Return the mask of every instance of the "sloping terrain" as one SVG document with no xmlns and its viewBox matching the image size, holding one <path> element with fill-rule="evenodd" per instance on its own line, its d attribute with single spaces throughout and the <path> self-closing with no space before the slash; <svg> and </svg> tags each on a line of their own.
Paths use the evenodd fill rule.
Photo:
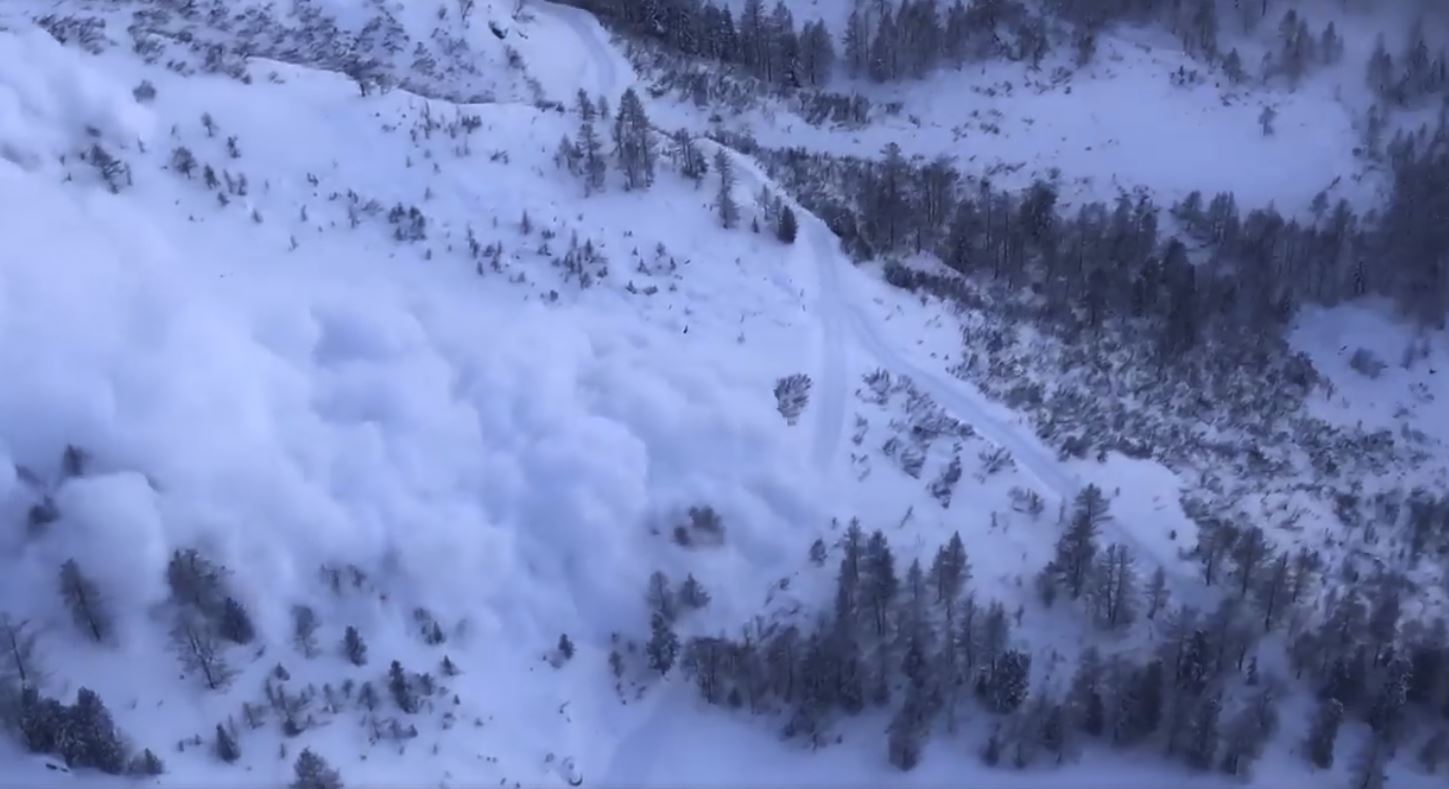
<svg viewBox="0 0 1449 789">
<path fill-rule="evenodd" d="M 587 188 L 556 156 L 561 138 L 579 136 L 578 91 L 618 107 L 626 90 L 648 86 L 593 16 L 563 5 L 483 1 L 469 7 L 303 2 L 284 12 L 268 5 L 97 3 L 7 5 L 0 14 L 0 363 L 0 603 L 11 630 L 36 636 L 27 681 L 68 704 L 82 687 L 97 691 L 134 745 L 166 760 L 160 785 L 286 783 L 303 747 L 325 756 L 350 785 L 669 785 L 951 783 L 970 775 L 1004 785 L 1083 785 L 1078 770 L 985 773 L 974 748 L 994 719 L 975 711 L 961 724 L 971 735 L 936 741 L 921 768 L 903 778 L 881 756 L 883 712 L 841 722 L 842 747 L 803 749 L 747 715 L 705 706 L 681 671 L 659 678 L 634 642 L 650 626 L 649 573 L 699 580 L 711 600 L 676 623 L 680 638 L 734 634 L 758 616 L 805 622 L 831 599 L 832 566 L 810 558 L 811 542 L 836 543 L 851 518 L 888 533 L 903 566 L 959 532 L 975 566 L 972 590 L 1017 612 L 1017 636 L 1039 654 L 1033 677 L 1059 688 L 1094 628 L 1078 610 L 1039 606 L 1031 578 L 1053 557 L 1057 518 L 1089 483 L 1105 491 L 1114 515 L 1101 535 L 1168 577 L 1178 601 L 1215 603 L 1196 583 L 1196 525 L 1180 502 L 1191 483 L 1150 458 L 1065 459 L 1036 436 L 1034 425 L 953 372 L 970 317 L 887 285 L 875 266 L 855 266 L 825 223 L 783 194 L 755 160 L 696 136 L 712 172 L 696 182 L 662 149 L 653 185 L 632 191 L 611 167 L 602 190 Z M 1218 110 L 1206 86 L 1161 97 L 1214 116 L 1201 124 L 1155 109 L 1156 129 L 1126 113 L 1089 123 L 1091 108 L 1147 93 L 1176 60 L 1121 37 L 1101 72 L 1029 97 L 983 99 L 972 111 L 1013 111 L 1022 127 L 983 137 L 982 160 L 1033 156 L 1073 177 L 1149 183 L 1167 193 L 1221 187 L 1297 205 L 1313 198 L 1334 161 L 1344 194 L 1368 200 L 1379 186 L 1340 154 L 1349 119 L 1298 145 L 1292 125 L 1324 107 L 1324 95 L 1305 90 L 1284 107 L 1278 138 L 1259 143 L 1248 103 Z M 1433 431 L 1442 336 L 1422 365 L 1361 382 L 1340 349 L 1365 344 L 1391 360 L 1407 330 L 1359 309 L 1305 316 L 1295 338 L 1339 389 L 1323 419 Z M 191 549 L 229 571 L 218 587 L 249 612 L 254 634 L 223 649 L 225 682 L 187 658 L 176 558 Z M 897 138 L 931 153 L 978 138 L 950 136 L 965 101 L 916 124 L 801 134 L 790 122 L 731 118 L 763 140 L 866 154 Z M 34 753 L 0 737 L 0 785 L 122 782 Z M 1312 700 L 1290 693 L 1259 782 L 1297 780 Z M 1153 756 L 1083 748 L 1075 763 L 1105 784 L 1159 786 L 1165 775 Z M 1180 137 L 1180 122 L 1256 159 L 1229 170 L 1205 158 L 1138 155 L 1157 136 Z M 76 626 L 56 578 L 72 559 L 103 594 L 109 632 Z M 709 121 L 667 96 L 645 101 L 656 125 L 705 131 Z M 733 167 L 740 226 L 720 227 L 716 152 Z M 761 192 L 783 199 L 799 219 L 793 244 L 777 239 Z M 1146 652 L 1161 623 L 1103 639 L 1106 652 Z M 810 379 L 803 407 L 793 414 L 779 386 L 796 373 Z M 296 637 L 299 605 L 317 616 L 311 643 Z M 1091 158 L 1046 144 L 1060 135 L 1095 147 Z M 1395 787 L 1433 779 L 1395 763 Z M 234 760 L 217 753 L 218 726 L 239 744 Z M 1239 779 L 1209 774 L 1187 782 L 1216 787 Z M 366 659 L 346 643 L 349 628 L 366 644 Z"/>
</svg>

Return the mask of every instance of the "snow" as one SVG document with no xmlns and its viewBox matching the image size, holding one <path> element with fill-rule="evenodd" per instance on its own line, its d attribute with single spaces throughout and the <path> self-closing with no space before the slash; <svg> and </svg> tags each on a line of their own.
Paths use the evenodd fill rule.
<svg viewBox="0 0 1449 789">
<path fill-rule="evenodd" d="M 866 128 L 813 127 L 784 107 L 769 105 L 723 119 L 725 129 L 748 132 L 769 148 L 803 145 L 813 150 L 875 158 L 888 143 L 898 144 L 907 156 L 951 156 L 962 173 L 1008 188 L 1024 186 L 1036 178 L 1058 182 L 1064 207 L 1091 200 L 1114 200 L 1120 193 L 1150 189 L 1158 206 L 1167 206 L 1197 190 L 1206 196 L 1231 191 L 1245 210 L 1273 205 L 1284 214 L 1303 216 L 1320 191 L 1364 211 L 1374 206 L 1389 186 L 1384 168 L 1354 152 L 1361 143 L 1364 114 L 1373 101 L 1364 79 L 1364 66 L 1381 31 L 1396 56 L 1417 9 L 1410 4 L 1375 3 L 1371 10 L 1340 8 L 1339 4 L 1299 3 L 1316 36 L 1330 20 L 1344 39 L 1344 56 L 1340 64 L 1317 68 L 1299 85 L 1233 86 L 1221 72 L 1184 53 L 1179 42 L 1163 30 L 1115 26 L 1099 35 L 1097 55 L 1087 67 L 1076 68 L 1066 45 L 1058 45 L 1036 70 L 1028 64 L 1001 60 L 942 69 L 926 78 L 882 85 L 837 74 L 829 90 L 861 93 L 877 103 L 876 116 Z M 1277 44 L 1278 19 L 1288 6 L 1281 6 L 1248 37 L 1231 13 L 1222 13 L 1222 48 L 1238 47 L 1249 74 L 1256 74 L 1263 52 Z M 822 17 L 839 40 L 851 3 L 789 0 L 797 25 Z M 666 107 L 674 125 L 706 126 L 698 110 L 684 100 Z M 1391 127 L 1415 128 L 1426 119 L 1424 111 L 1402 111 L 1389 120 Z M 1274 136 L 1264 136 L 1258 118 L 1266 105 L 1277 111 Z M 1180 69 L 1200 72 L 1200 83 L 1175 86 L 1171 77 Z M 894 116 L 880 108 L 891 101 L 903 105 Z"/>
<path fill-rule="evenodd" d="M 55 39 L 36 27 L 9 34 L 7 46 L 0 50 L 0 73 L 7 75 L 0 87 L 0 159 L 27 170 L 41 166 L 42 160 L 67 152 L 91 136 L 124 146 L 150 136 L 152 121 L 150 114 L 131 99 L 129 92 L 120 88 L 109 74 L 80 66 Z"/>
<path fill-rule="evenodd" d="M 1019 604 L 1032 595 L 1022 582 L 1050 556 L 1056 506 L 1090 481 L 1113 494 L 1114 534 L 1151 562 L 1174 568 L 1193 534 L 1176 501 L 1181 482 L 1160 465 L 1113 456 L 1103 464 L 1059 462 L 1018 418 L 946 371 L 960 334 L 903 321 L 911 299 L 848 261 L 822 222 L 802 211 L 797 243 L 716 227 L 709 193 L 666 171 L 650 193 L 609 192 L 586 200 L 550 157 L 574 119 L 518 101 L 460 106 L 398 90 L 365 98 L 340 74 L 257 60 L 252 84 L 146 66 L 119 51 L 88 57 L 1 13 L 0 100 L 0 233 L 7 247 L 0 278 L 0 434 L 0 520 L 18 525 L 40 496 L 51 495 L 63 517 L 38 537 L 0 529 L 0 600 L 39 623 L 56 696 L 93 686 L 136 740 L 167 758 L 171 784 L 229 781 L 281 782 L 291 769 L 278 748 L 317 748 L 353 783 L 563 784 L 579 775 L 605 785 L 884 782 L 878 718 L 853 722 L 847 736 L 864 744 L 812 754 L 780 742 L 765 723 L 702 708 L 685 681 L 672 678 L 621 704 L 605 663 L 615 631 L 632 637 L 645 627 L 644 581 L 652 570 L 697 575 L 714 597 L 687 629 L 731 633 L 767 606 L 825 600 L 829 573 L 809 566 L 805 548 L 853 515 L 922 557 L 960 530 L 987 596 Z M 236 714 L 279 660 L 302 682 L 376 681 L 389 660 L 430 672 L 446 652 L 465 672 L 445 682 L 459 697 L 457 730 L 428 729 L 406 750 L 370 746 L 348 715 L 291 743 L 270 728 L 244 734 L 242 764 L 221 768 L 205 750 L 174 746 Z M 266 654 L 233 650 L 241 675 L 227 693 L 206 694 L 178 674 L 165 645 L 165 565 L 174 550 L 196 546 L 234 571 L 235 589 L 255 615 Z M 544 2 L 514 20 L 502 7 L 483 2 L 479 18 L 507 19 L 508 35 L 547 98 L 568 103 L 577 89 L 615 99 L 636 77 L 591 16 Z M 967 467 L 949 510 L 922 492 L 958 448 L 937 440 L 917 480 L 877 454 L 905 417 L 898 403 L 865 404 L 862 375 L 889 370 L 976 432 L 958 447 Z M 84 644 L 49 591 L 68 557 L 94 576 L 122 617 L 116 645 Z M 430 218 L 426 243 L 395 243 L 380 215 L 348 229 L 347 191 L 382 205 L 420 205 Z M 248 175 L 250 192 L 223 209 L 211 190 L 168 169 L 172 149 L 183 144 L 202 162 Z M 583 291 L 552 262 L 575 233 L 607 254 L 610 274 Z M 669 537 L 691 505 L 713 506 L 726 526 L 724 546 L 681 549 Z M 940 740 L 911 783 L 934 786 L 981 768 L 967 746 Z M 97 139 L 132 166 L 135 185 L 112 196 L 76 154 Z M 305 662 L 290 649 L 289 608 L 305 602 L 322 612 L 324 657 Z M 798 371 L 814 378 L 808 413 L 792 428 L 774 411 L 773 382 Z M 1082 762 L 1122 785 L 1160 785 L 1161 764 L 1088 753 Z M 57 784 L 40 759 L 16 757 L 0 742 L 0 783 Z M 1080 647 L 1087 623 L 1058 608 L 1041 637 L 1067 655 Z M 1261 157 L 1303 156 L 1261 184 L 1279 191 L 1325 150 L 1281 144 Z M 356 670 L 334 654 L 344 626 L 356 625 L 370 644 L 371 664 Z M 321 564 L 364 568 L 364 588 L 333 594 L 318 578 Z M 477 114 L 482 127 L 461 156 L 459 140 L 418 124 Z M 1078 772 L 991 773 L 1001 785 L 1080 785 Z M 409 633 L 419 605 L 445 623 L 447 646 L 428 648 Z M 505 248 L 501 273 L 468 258 L 468 231 Z M 1008 491 L 1028 487 L 1052 500 L 1040 520 L 1012 510 Z M 64 480 L 58 459 L 68 443 L 92 454 L 87 475 Z M 741 198 L 771 185 L 756 164 L 736 154 Z M 1147 177 L 1153 158 L 1116 155 L 1092 166 Z M 979 476 L 972 457 L 1001 446 L 1015 466 Z M 563 632 L 580 653 L 561 669 L 543 660 Z M 1092 94 L 1056 94 L 1032 113 L 1065 113 Z M 138 105 L 130 91 L 144 77 L 157 85 L 155 102 Z M 850 436 L 857 415 L 870 423 L 859 449 Z M 207 111 L 222 129 L 214 140 L 199 125 Z M 243 154 L 230 160 L 222 138 L 236 135 Z M 1324 349 L 1336 340 L 1323 329 L 1309 332 Z M 517 227 L 525 211 L 536 229 L 526 238 Z"/>
</svg>

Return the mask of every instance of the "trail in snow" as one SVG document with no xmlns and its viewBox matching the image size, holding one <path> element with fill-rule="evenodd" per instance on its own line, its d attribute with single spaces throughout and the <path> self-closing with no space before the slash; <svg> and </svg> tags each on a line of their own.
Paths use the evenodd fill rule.
<svg viewBox="0 0 1449 789">
<path fill-rule="evenodd" d="M 603 40 L 597 19 L 584 10 L 549 2 L 540 2 L 534 8 L 539 12 L 561 23 L 569 29 L 585 48 L 595 66 L 593 96 L 606 95 L 612 103 L 618 98 L 619 88 L 618 71 L 614 57 Z"/>
<path fill-rule="evenodd" d="M 813 460 L 819 469 L 826 470 L 835 456 L 845 425 L 845 399 L 848 386 L 844 353 L 844 317 L 837 273 L 830 261 L 838 255 L 836 238 L 820 221 L 807 212 L 797 210 L 797 214 L 805 216 L 810 224 L 810 253 L 816 264 L 819 281 L 816 308 L 823 332 L 821 370 Z"/>
<path fill-rule="evenodd" d="M 883 367 L 910 377 L 916 385 L 957 418 L 969 423 L 984 437 L 1011 452 L 1019 467 L 1050 493 L 1062 499 L 1070 499 L 1076 492 L 1076 481 L 1031 437 L 1025 436 L 1020 428 L 1005 423 L 990 414 L 978 395 L 965 394 L 962 384 L 947 381 L 912 364 L 880 337 L 870 318 L 853 302 L 836 269 L 842 258 L 836 238 L 822 220 L 806 213 L 816 264 L 820 270 L 822 315 L 834 319 L 834 326 L 827 323 L 825 330 L 832 337 L 827 346 L 842 346 L 840 322 L 859 344 L 872 354 Z M 837 436 L 844 430 L 843 414 L 839 414 L 827 425 L 822 417 L 821 427 L 831 431 Z M 844 381 L 836 387 L 836 394 L 843 397 Z M 829 370 L 831 358 L 825 362 Z"/>
</svg>

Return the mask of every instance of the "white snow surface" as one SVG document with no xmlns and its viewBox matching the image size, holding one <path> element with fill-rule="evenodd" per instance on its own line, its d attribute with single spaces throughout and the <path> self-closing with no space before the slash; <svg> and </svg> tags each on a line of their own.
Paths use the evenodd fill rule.
<svg viewBox="0 0 1449 789">
<path fill-rule="evenodd" d="M 1084 785 L 1081 771 L 981 772 L 971 740 L 933 742 L 923 768 L 903 778 L 884 763 L 880 719 L 866 715 L 843 733 L 858 745 L 812 753 L 779 741 L 766 723 L 702 705 L 686 681 L 671 677 L 621 704 L 605 661 L 615 631 L 632 639 L 647 629 L 643 585 L 651 570 L 700 577 L 715 599 L 681 634 L 730 632 L 765 608 L 827 601 L 830 572 L 809 566 L 805 548 L 852 516 L 889 532 L 898 552 L 925 558 L 956 529 L 966 538 L 982 594 L 1017 604 L 1030 598 L 1028 578 L 1049 556 L 1053 528 L 1010 509 L 1009 488 L 1032 487 L 1055 504 L 1091 481 L 1116 494 L 1110 539 L 1130 544 L 1145 562 L 1181 572 L 1176 547 L 1191 542 L 1171 471 L 1118 457 L 1103 465 L 1059 462 L 1016 417 L 943 371 L 953 334 L 905 335 L 896 320 L 911 300 L 848 262 L 821 221 L 804 213 L 797 244 L 716 226 L 709 194 L 667 170 L 647 194 L 611 189 L 588 200 L 551 157 L 574 118 L 520 103 L 456 106 L 398 91 L 364 98 L 339 74 L 258 61 L 252 85 L 213 76 L 180 77 L 117 50 L 87 56 L 0 9 L 0 523 L 19 524 L 40 495 L 51 494 L 63 517 L 39 536 L 0 529 L 0 606 L 39 625 L 50 693 L 67 699 L 81 685 L 98 689 L 131 737 L 168 760 L 167 785 L 242 781 L 274 785 L 291 776 L 279 746 L 317 748 L 355 785 L 562 785 L 581 776 L 587 785 L 898 784 Z M 204 747 L 174 747 L 236 714 L 279 660 L 302 682 L 378 681 L 389 660 L 434 673 L 444 652 L 460 665 L 456 730 L 429 724 L 405 750 L 370 746 L 349 715 L 288 742 L 273 727 L 243 734 L 241 765 L 219 766 Z M 233 585 L 257 618 L 262 651 L 234 650 L 240 675 L 226 693 L 207 694 L 179 673 L 165 646 L 165 561 L 180 547 L 199 547 L 234 571 Z M 945 458 L 936 450 L 919 480 L 875 458 L 863 474 L 850 441 L 855 416 L 869 421 L 866 449 L 882 444 L 899 414 L 857 398 L 863 375 L 879 368 L 903 377 L 978 434 L 961 449 L 969 468 L 948 510 L 923 493 Z M 591 16 L 542 2 L 518 19 L 485 1 L 482 13 L 503 20 L 545 96 L 567 103 L 578 88 L 614 98 L 636 78 Z M 81 640 L 51 592 L 60 562 L 76 557 L 121 614 L 117 643 L 101 648 Z M 1185 779 L 1156 756 L 1087 752 L 1079 766 L 1105 785 L 1136 786 L 1229 784 L 1214 776 Z M 426 242 L 398 243 L 381 214 L 348 228 L 345 193 L 421 207 L 430 219 Z M 247 174 L 251 191 L 221 207 L 213 191 L 171 169 L 171 149 L 182 144 L 219 170 Z M 710 504 L 724 517 L 725 546 L 684 550 L 668 539 L 686 508 Z M 550 263 L 576 234 L 606 254 L 610 271 L 585 291 Z M 72 779 L 1 740 L 0 785 L 56 785 Z M 288 609 L 302 602 L 322 612 L 324 656 L 305 662 L 289 646 Z M 810 406 L 798 425 L 787 428 L 770 393 L 777 378 L 803 370 L 815 379 Z M 1296 740 L 1303 721 L 1290 713 L 1258 780 L 1301 778 Z M 1040 639 L 1071 656 L 1087 625 L 1062 608 L 1032 613 Z M 78 153 L 97 140 L 132 167 L 133 186 L 111 195 Z M 411 135 L 424 115 L 448 120 L 465 113 L 482 120 L 465 156 L 444 132 Z M 362 567 L 371 579 L 361 591 L 335 596 L 317 577 L 322 563 Z M 347 624 L 360 628 L 374 657 L 366 668 L 348 666 L 334 648 Z M 428 648 L 412 634 L 411 611 L 422 605 L 446 625 L 448 644 Z M 466 239 L 470 228 L 483 244 L 502 243 L 503 271 L 475 270 Z M 1004 446 L 1015 466 L 989 478 L 969 472 L 978 450 Z M 84 447 L 94 459 L 85 477 L 62 479 L 59 458 L 67 443 Z M 768 182 L 754 163 L 737 156 L 741 202 Z M 560 633 L 569 633 L 580 653 L 560 669 L 544 661 Z M 130 91 L 144 77 L 158 88 L 154 103 L 137 104 Z M 209 138 L 198 119 L 213 114 L 222 132 Z M 234 134 L 243 153 L 233 161 L 221 142 Z"/>
</svg>

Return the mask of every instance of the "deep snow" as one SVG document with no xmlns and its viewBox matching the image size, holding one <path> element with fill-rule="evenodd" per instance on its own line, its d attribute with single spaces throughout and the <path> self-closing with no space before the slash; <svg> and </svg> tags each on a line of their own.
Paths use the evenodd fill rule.
<svg viewBox="0 0 1449 789">
<path fill-rule="evenodd" d="M 609 192 L 589 199 L 550 159 L 574 118 L 514 102 L 458 107 L 399 91 L 363 99 L 342 76 L 260 61 L 251 86 L 211 76 L 179 77 L 116 51 L 89 57 L 4 14 L 0 39 L 0 367 L 0 517 L 18 523 L 43 489 L 52 492 L 63 516 L 38 540 L 13 529 L 0 533 L 0 601 L 39 623 L 56 696 L 94 686 L 134 738 L 168 760 L 167 782 L 282 781 L 291 771 L 274 728 L 245 733 L 241 766 L 220 767 L 203 748 L 177 752 L 176 741 L 209 730 L 258 694 L 262 676 L 280 659 L 300 682 L 376 679 L 389 659 L 431 671 L 444 652 L 459 664 L 457 730 L 443 731 L 438 712 L 405 752 L 369 745 L 349 714 L 303 736 L 356 785 L 427 779 L 445 785 L 562 784 L 581 775 L 588 784 L 939 783 L 982 771 L 968 742 L 936 741 L 922 769 L 902 780 L 881 759 L 879 718 L 851 724 L 848 746 L 813 754 L 778 741 L 768 725 L 702 707 L 686 682 L 674 678 L 621 705 L 605 664 L 613 631 L 632 636 L 645 629 L 644 581 L 651 570 L 699 576 L 715 599 L 689 629 L 728 632 L 783 597 L 818 603 L 830 578 L 807 564 L 805 548 L 849 516 L 888 530 L 897 549 L 930 551 L 954 529 L 966 538 L 983 595 L 1018 602 L 1031 594 L 1020 585 L 1050 554 L 1050 525 L 1011 511 L 1008 490 L 1023 485 L 1059 501 L 1091 481 L 1116 494 L 1113 536 L 1169 568 L 1191 538 L 1171 471 L 1118 457 L 1103 465 L 1058 462 L 1017 418 L 944 371 L 959 334 L 922 347 L 899 316 L 912 302 L 847 260 L 821 221 L 803 212 L 796 245 L 715 225 L 710 194 L 667 171 L 650 193 Z M 242 674 L 225 695 L 182 681 L 164 645 L 164 564 L 174 548 L 198 545 L 229 566 L 268 646 L 263 656 L 235 650 Z M 902 414 L 860 400 L 861 376 L 883 367 L 978 432 L 961 454 L 1005 446 L 1016 466 L 988 478 L 965 474 L 948 511 L 923 493 L 945 458 L 938 447 L 918 481 L 873 455 Z M 578 88 L 615 99 L 635 77 L 591 16 L 545 3 L 517 20 L 485 2 L 482 12 L 504 20 L 546 96 L 567 103 Z M 52 595 L 56 566 L 71 556 L 97 578 L 121 616 L 120 643 L 105 649 L 81 641 Z M 1090 751 L 1076 770 L 979 774 L 993 784 L 1082 786 L 1082 767 L 1114 785 L 1159 785 L 1170 765 Z M 421 206 L 431 219 L 426 243 L 395 243 L 380 216 L 348 229 L 345 192 Z M 247 173 L 252 191 L 223 209 L 211 191 L 167 168 L 174 146 L 188 145 L 201 161 Z M 682 550 L 667 538 L 686 508 L 703 502 L 725 517 L 725 547 Z M 585 291 L 550 264 L 575 232 L 609 256 L 609 274 Z M 130 162 L 135 186 L 111 196 L 75 154 L 94 137 Z M 305 662 L 288 647 L 288 608 L 305 601 L 322 611 L 324 657 Z M 808 417 L 788 428 L 770 397 L 775 379 L 798 371 L 814 377 Z M 425 110 L 436 119 L 474 112 L 483 122 L 466 155 L 441 131 L 409 137 Z M 1067 655 L 1079 648 L 1085 623 L 1058 609 L 1031 630 Z M 60 777 L 0 742 L 0 783 L 38 784 Z M 1301 778 L 1291 715 L 1258 779 Z M 321 563 L 365 567 L 366 590 L 335 596 L 317 578 Z M 364 670 L 346 665 L 333 647 L 349 623 L 363 632 L 375 657 Z M 427 606 L 448 628 L 441 651 L 410 636 L 414 607 Z M 476 273 L 465 239 L 504 244 L 504 271 Z M 68 442 L 93 453 L 92 473 L 61 481 L 58 457 Z M 768 182 L 755 164 L 737 155 L 741 204 Z M 236 163 L 199 125 L 203 111 L 241 143 Z M 563 631 L 580 651 L 562 670 L 542 660 Z M 138 105 L 130 91 L 144 77 L 158 87 L 154 104 Z M 854 416 L 869 421 L 863 449 L 851 450 Z"/>
</svg>

